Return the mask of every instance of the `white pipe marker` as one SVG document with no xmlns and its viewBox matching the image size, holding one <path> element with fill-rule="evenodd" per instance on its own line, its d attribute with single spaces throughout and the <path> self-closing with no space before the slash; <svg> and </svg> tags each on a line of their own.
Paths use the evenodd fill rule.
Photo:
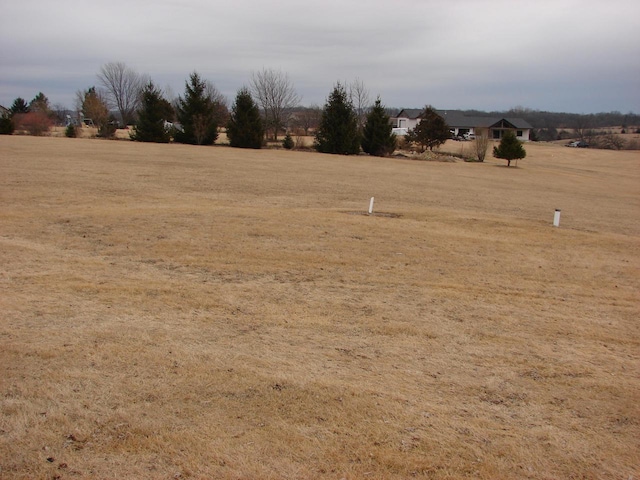
<svg viewBox="0 0 640 480">
<path fill-rule="evenodd" d="M 554 227 L 559 227 L 560 221 L 561 210 L 559 209 L 555 209 L 554 219 L 553 224 Z"/>
<path fill-rule="evenodd" d="M 374 197 L 371 197 L 370 202 L 368 214 L 369 213 L 370 216 L 373 213 Z"/>
</svg>

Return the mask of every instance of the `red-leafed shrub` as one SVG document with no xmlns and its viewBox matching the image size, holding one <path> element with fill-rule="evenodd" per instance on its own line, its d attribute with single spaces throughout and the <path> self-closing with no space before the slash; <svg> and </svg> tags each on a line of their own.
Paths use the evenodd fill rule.
<svg viewBox="0 0 640 480">
<path fill-rule="evenodd" d="M 36 136 L 45 135 L 53 125 L 53 121 L 45 113 L 39 112 L 29 112 L 25 113 L 15 114 L 12 118 L 17 132 L 21 132 Z"/>
</svg>

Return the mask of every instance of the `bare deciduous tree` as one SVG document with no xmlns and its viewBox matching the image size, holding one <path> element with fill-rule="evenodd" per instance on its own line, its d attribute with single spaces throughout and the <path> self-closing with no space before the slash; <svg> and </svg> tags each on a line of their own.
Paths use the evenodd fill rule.
<svg viewBox="0 0 640 480">
<path fill-rule="evenodd" d="M 348 86 L 348 95 L 358 119 L 358 126 L 359 130 L 362 130 L 366 121 L 366 118 L 372 105 L 370 94 L 364 83 L 361 79 L 357 78 Z"/>
<path fill-rule="evenodd" d="M 589 131 L 592 127 L 592 117 L 587 115 L 581 115 L 576 118 L 574 124 L 574 130 L 577 137 L 581 140 L 585 140 L 589 135 Z"/>
<path fill-rule="evenodd" d="M 297 93 L 293 84 L 286 73 L 271 69 L 262 69 L 264 70 L 252 73 L 250 81 L 250 89 L 253 96 L 255 97 L 262 108 L 267 130 L 273 132 L 273 140 L 277 140 L 278 131 L 285 129 L 288 120 L 292 109 L 298 105 L 301 97 Z"/>
<path fill-rule="evenodd" d="M 475 139 L 474 148 L 476 156 L 479 162 L 484 162 L 489 144 L 489 140 L 488 129 L 475 129 Z"/>
<path fill-rule="evenodd" d="M 204 80 L 205 84 L 205 94 L 212 104 L 214 109 L 213 114 L 218 126 L 226 125 L 229 115 L 228 103 L 227 99 L 210 80 Z"/>
<path fill-rule="evenodd" d="M 111 62 L 102 66 L 100 72 L 97 76 L 100 83 L 105 89 L 108 103 L 111 108 L 117 108 L 125 125 L 132 123 L 134 119 L 135 113 L 140 103 L 140 95 L 143 88 L 148 81 L 146 77 L 138 73 L 121 62 Z"/>
<path fill-rule="evenodd" d="M 318 105 L 314 104 L 313 105 L 299 109 L 296 113 L 296 125 L 304 130 L 305 136 L 310 134 L 308 130 L 315 129 L 319 126 L 322 115 L 322 109 Z"/>
</svg>

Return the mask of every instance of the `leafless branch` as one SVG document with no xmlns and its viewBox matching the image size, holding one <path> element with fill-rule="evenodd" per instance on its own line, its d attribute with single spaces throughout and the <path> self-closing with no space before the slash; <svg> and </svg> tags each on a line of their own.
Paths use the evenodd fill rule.
<svg viewBox="0 0 640 480">
<path fill-rule="evenodd" d="M 277 140 L 278 131 L 285 128 L 292 110 L 295 107 L 299 104 L 301 97 L 298 95 L 292 82 L 286 73 L 271 69 L 262 69 L 264 70 L 252 73 L 250 81 L 250 89 L 252 94 L 257 100 L 263 110 L 267 128 L 273 132 L 273 139 Z"/>
</svg>

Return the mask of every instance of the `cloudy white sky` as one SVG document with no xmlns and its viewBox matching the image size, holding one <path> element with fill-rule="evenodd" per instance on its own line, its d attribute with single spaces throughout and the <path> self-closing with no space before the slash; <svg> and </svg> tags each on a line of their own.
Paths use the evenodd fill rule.
<svg viewBox="0 0 640 480">
<path fill-rule="evenodd" d="M 498 110 L 519 106 L 542 110 L 584 113 L 616 111 L 640 113 L 640 0 L 331 0 L 309 1 L 277 0 L 128 0 L 0 0 L 0 104 L 9 107 L 17 96 L 30 100 L 41 90 L 54 103 L 73 108 L 75 92 L 97 84 L 96 74 L 106 62 L 123 62 L 140 73 L 148 74 L 158 86 L 183 95 L 185 81 L 193 70 L 210 80 L 232 101 L 238 89 L 248 83 L 252 71 L 270 67 L 287 73 L 302 97 L 302 105 L 323 104 L 336 81 L 349 82 L 360 78 L 374 97 L 379 94 L 388 107 L 421 107 L 428 103 L 443 109 L 466 108 Z"/>
</svg>

